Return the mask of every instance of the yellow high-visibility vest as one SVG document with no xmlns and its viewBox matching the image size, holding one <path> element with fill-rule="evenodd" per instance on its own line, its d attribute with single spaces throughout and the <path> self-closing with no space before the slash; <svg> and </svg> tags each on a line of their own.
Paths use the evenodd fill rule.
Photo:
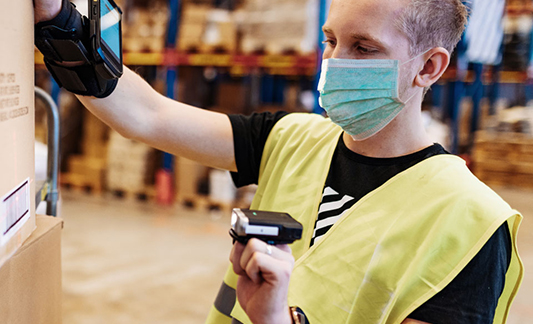
<svg viewBox="0 0 533 324">
<path fill-rule="evenodd" d="M 266 143 L 261 163 L 258 189 L 252 205 L 253 209 L 287 212 L 304 225 L 303 238 L 291 245 L 296 262 L 291 278 L 289 290 L 289 304 L 301 307 L 311 323 L 399 324 L 412 312 L 448 285 L 479 251 L 498 228 L 507 221 L 512 239 L 512 258 L 506 277 L 505 286 L 497 307 L 494 323 L 505 323 L 511 303 L 523 278 L 523 268 L 516 246 L 517 232 L 522 216 L 473 175 L 460 158 L 450 155 L 438 155 L 425 160 L 397 175 L 380 187 L 365 196 L 343 215 L 319 242 L 309 248 L 325 182 L 330 166 L 332 157 L 342 131 L 328 119 L 315 115 L 291 114 L 277 122 Z M 230 316 L 244 323 L 251 323 L 234 296 L 237 278 L 229 266 L 222 289 L 208 319 L 207 323 L 232 323 Z"/>
</svg>

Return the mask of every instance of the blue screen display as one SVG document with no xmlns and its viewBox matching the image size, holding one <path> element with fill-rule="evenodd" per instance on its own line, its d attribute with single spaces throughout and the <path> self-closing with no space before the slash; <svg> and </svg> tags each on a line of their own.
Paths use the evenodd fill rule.
<svg viewBox="0 0 533 324">
<path fill-rule="evenodd" d="M 100 0 L 100 12 L 101 18 L 100 22 L 101 40 L 106 43 L 111 50 L 116 56 L 117 58 L 121 58 L 120 33 L 120 25 L 121 15 L 118 10 L 111 5 L 108 0 Z"/>
</svg>

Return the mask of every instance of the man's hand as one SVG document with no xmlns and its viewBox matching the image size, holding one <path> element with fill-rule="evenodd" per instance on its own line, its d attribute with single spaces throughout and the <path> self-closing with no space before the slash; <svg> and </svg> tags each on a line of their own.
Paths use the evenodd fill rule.
<svg viewBox="0 0 533 324">
<path fill-rule="evenodd" d="M 60 11 L 62 6 L 62 0 L 33 0 L 34 6 L 34 22 L 37 23 L 50 20 L 56 17 Z"/>
<path fill-rule="evenodd" d="M 241 306 L 254 324 L 292 324 L 287 298 L 290 277 L 294 264 L 294 260 L 290 249 L 287 245 L 269 246 L 265 243 L 257 239 L 251 239 L 246 246 L 240 243 L 234 244 L 230 257 L 234 271 L 239 277 L 237 285 L 237 297 Z"/>
</svg>

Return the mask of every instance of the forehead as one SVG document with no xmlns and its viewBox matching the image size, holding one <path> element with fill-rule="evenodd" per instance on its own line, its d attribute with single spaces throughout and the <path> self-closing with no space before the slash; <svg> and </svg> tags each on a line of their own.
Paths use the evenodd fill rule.
<svg viewBox="0 0 533 324">
<path fill-rule="evenodd" d="M 396 22 L 401 12 L 408 4 L 410 0 L 333 0 L 330 8 L 330 12 L 325 26 L 333 31 L 336 37 L 342 37 L 342 35 L 359 34 L 366 34 L 371 36 L 386 45 L 392 47 L 396 47 L 400 43 L 408 41 L 404 34 L 397 28 Z"/>
</svg>

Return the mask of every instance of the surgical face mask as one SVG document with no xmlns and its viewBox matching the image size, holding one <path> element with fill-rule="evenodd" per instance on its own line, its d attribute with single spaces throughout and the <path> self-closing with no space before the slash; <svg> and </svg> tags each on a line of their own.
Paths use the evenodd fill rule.
<svg viewBox="0 0 533 324">
<path fill-rule="evenodd" d="M 340 59 L 327 59 L 322 61 L 322 70 L 318 87 L 320 94 L 319 102 L 321 107 L 326 110 L 331 120 L 340 127 L 356 141 L 364 140 L 376 134 L 391 122 L 402 110 L 407 102 L 413 98 L 415 94 L 402 103 L 400 98 L 399 85 L 400 62 L 396 60 L 362 60 Z M 403 65 L 426 53 L 424 53 L 402 64 Z"/>
</svg>

